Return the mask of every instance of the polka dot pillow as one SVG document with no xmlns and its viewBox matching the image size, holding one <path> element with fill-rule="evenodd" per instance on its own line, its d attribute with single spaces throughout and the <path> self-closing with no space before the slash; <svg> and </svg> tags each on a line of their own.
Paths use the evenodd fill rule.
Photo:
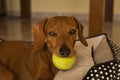
<svg viewBox="0 0 120 80">
<path fill-rule="evenodd" d="M 92 67 L 83 79 L 84 80 L 120 80 L 120 63 L 116 61 L 110 61 L 108 62 L 103 63 L 99 64 L 98 64 Z"/>
</svg>

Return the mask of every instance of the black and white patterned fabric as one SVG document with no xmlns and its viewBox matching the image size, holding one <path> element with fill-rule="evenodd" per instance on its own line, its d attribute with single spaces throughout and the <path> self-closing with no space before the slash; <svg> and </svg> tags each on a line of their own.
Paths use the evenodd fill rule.
<svg viewBox="0 0 120 80">
<path fill-rule="evenodd" d="M 120 80 L 120 63 L 116 61 L 108 61 L 110 62 L 106 62 L 104 63 L 98 64 L 92 67 L 87 74 L 83 79 L 84 80 Z"/>
<path fill-rule="evenodd" d="M 113 54 L 116 60 L 120 62 L 120 47 L 113 42 L 113 41 L 109 39 L 109 44 L 113 52 Z"/>
<path fill-rule="evenodd" d="M 108 37 L 106 37 L 108 41 L 108 43 L 111 49 L 112 53 L 114 57 L 115 58 L 111 61 L 112 60 L 98 64 L 95 64 L 88 72 L 84 77 L 83 80 L 120 80 L 120 47 L 113 42 L 112 40 L 108 39 Z"/>
</svg>

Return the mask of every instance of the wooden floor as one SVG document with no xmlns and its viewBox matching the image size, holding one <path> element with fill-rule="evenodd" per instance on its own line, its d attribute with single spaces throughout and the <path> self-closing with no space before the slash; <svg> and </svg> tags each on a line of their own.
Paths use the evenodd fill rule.
<svg viewBox="0 0 120 80">
<path fill-rule="evenodd" d="M 32 29 L 33 25 L 35 25 L 38 21 L 39 23 L 40 19 L 33 19 L 29 20 L 31 19 L 27 19 L 13 18 L 8 17 L 4 18 L 0 18 L 0 39 L 11 40 L 20 40 L 29 41 L 33 41 Z M 120 46 L 120 21 L 115 21 L 117 22 L 109 23 L 111 22 L 107 22 L 104 24 L 104 28 L 103 32 L 108 34 L 108 35 L 110 38 L 111 39 L 117 44 Z M 87 37 L 88 37 L 88 32 L 89 28 L 88 25 L 88 21 L 81 21 L 82 25 L 83 23 L 84 29 L 84 36 Z"/>
</svg>

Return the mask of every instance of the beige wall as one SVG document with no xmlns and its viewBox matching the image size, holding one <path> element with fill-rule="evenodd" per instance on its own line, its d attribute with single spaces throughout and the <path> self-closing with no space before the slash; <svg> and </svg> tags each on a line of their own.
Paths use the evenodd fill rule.
<svg viewBox="0 0 120 80">
<path fill-rule="evenodd" d="M 32 11 L 35 12 L 56 12 L 63 13 L 61 12 L 66 13 L 88 13 L 89 11 L 89 0 L 32 0 Z"/>
<path fill-rule="evenodd" d="M 113 0 L 115 1 L 114 6 L 114 14 L 120 14 L 120 0 Z"/>
<path fill-rule="evenodd" d="M 49 12 L 53 13 L 51 12 L 66 13 L 88 13 L 89 11 L 89 0 L 31 0 L 31 6 L 32 12 Z M 20 0 L 6 0 L 7 4 L 7 11 L 19 12 L 20 10 Z M 120 4 L 120 0 L 113 0 L 115 1 L 114 8 L 114 13 L 116 14 L 120 14 L 120 8 L 119 10 Z"/>
<path fill-rule="evenodd" d="M 6 0 L 7 10 L 8 11 L 20 11 L 20 0 Z"/>
</svg>

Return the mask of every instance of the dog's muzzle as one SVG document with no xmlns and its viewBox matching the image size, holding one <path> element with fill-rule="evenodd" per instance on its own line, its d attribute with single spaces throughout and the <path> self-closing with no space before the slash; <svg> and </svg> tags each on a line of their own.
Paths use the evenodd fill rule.
<svg viewBox="0 0 120 80">
<path fill-rule="evenodd" d="M 69 56 L 71 51 L 70 50 L 66 45 L 62 45 L 59 51 L 62 58 L 63 57 L 68 57 Z"/>
</svg>

